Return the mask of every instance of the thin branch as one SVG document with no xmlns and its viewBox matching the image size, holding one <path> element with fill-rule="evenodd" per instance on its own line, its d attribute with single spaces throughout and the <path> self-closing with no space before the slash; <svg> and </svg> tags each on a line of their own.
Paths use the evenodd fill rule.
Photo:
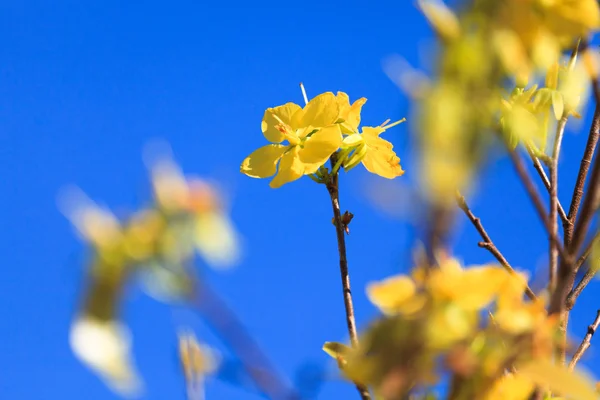
<svg viewBox="0 0 600 400">
<path fill-rule="evenodd" d="M 599 192 L 600 166 L 600 162 L 596 159 L 593 167 L 589 185 L 589 191 L 584 195 L 581 215 L 577 218 L 577 214 L 578 209 L 577 204 L 571 206 L 573 213 L 569 212 L 569 216 L 573 222 L 577 219 L 572 237 L 572 254 L 576 254 L 582 244 L 587 232 L 587 228 L 592 219 L 595 206 L 597 202 Z M 577 182 L 572 203 L 577 203 L 581 202 L 585 180 L 597 144 L 600 131 L 600 85 L 596 76 L 592 75 L 592 85 L 596 106 L 584 155 L 580 168 L 581 180 L 579 176 Z M 582 47 L 584 51 L 588 51 L 588 42 L 584 41 Z M 599 71 L 592 71 L 596 73 Z M 583 173 L 581 169 L 584 169 Z"/>
<path fill-rule="evenodd" d="M 588 244 L 584 251 L 576 263 L 575 262 L 574 268 L 575 272 L 577 272 L 590 255 L 592 251 L 594 246 L 597 244 L 600 239 L 600 233 L 598 233 Z"/>
<path fill-rule="evenodd" d="M 598 270 L 592 268 L 588 268 L 586 272 L 575 288 L 571 290 L 566 299 L 566 308 L 569 312 L 573 308 L 577 299 L 585 288 L 593 278 Z M 574 266 L 574 272 L 577 273 L 578 271 L 585 262 L 591 253 L 594 246 L 600 239 L 600 234 L 597 234 L 590 242 Z"/>
<path fill-rule="evenodd" d="M 549 179 L 538 157 L 534 153 L 530 146 L 526 144 L 525 146 L 527 151 L 529 155 L 532 160 L 534 167 L 538 173 L 544 185 L 550 194 L 551 188 L 551 184 Z M 558 202 L 558 212 L 563 222 L 563 228 L 567 224 L 571 224 L 565 211 L 559 200 Z"/>
<path fill-rule="evenodd" d="M 243 325 L 237 318 L 234 312 L 230 310 L 223 300 L 198 278 L 195 283 L 196 287 L 190 302 L 200 311 L 217 332 L 219 337 L 225 342 L 239 359 L 244 369 L 260 391 L 271 399 L 278 400 L 299 400 L 300 396 L 277 371 L 262 351 L 260 347 L 246 331 Z"/>
<path fill-rule="evenodd" d="M 596 103 L 595 109 L 593 118 L 583 156 L 581 160 L 580 166 L 575 186 L 573 192 L 572 198 L 568 215 L 569 224 L 564 224 L 564 232 L 565 246 L 569 247 L 572 239 L 574 227 L 581 201 L 583 197 L 585 183 L 598 141 L 600 134 L 600 103 Z"/>
<path fill-rule="evenodd" d="M 580 281 L 572 291 L 568 295 L 566 301 L 566 308 L 569 312 L 573 308 L 577 299 L 585 288 L 590 282 L 598 271 L 590 268 L 586 272 Z"/>
<path fill-rule="evenodd" d="M 359 343 L 355 320 L 350 281 L 346 251 L 345 234 L 345 225 L 342 218 L 339 201 L 339 190 L 338 173 L 332 173 L 326 185 L 331 199 L 338 246 L 339 261 L 346 317 L 347 328 L 352 346 L 357 347 Z M 355 383 L 357 389 L 362 399 L 367 400 L 371 399 L 368 389 L 361 384 Z M 333 168 L 337 160 L 337 156 L 334 152 L 330 159 L 332 168 Z"/>
<path fill-rule="evenodd" d="M 574 224 L 571 231 L 565 230 L 565 244 L 569 252 L 567 259 L 563 256 L 559 266 L 557 288 L 550 299 L 549 314 L 561 313 L 565 311 L 567 298 L 573 288 L 576 277 L 573 258 L 578 252 L 583 243 L 592 219 L 599 192 L 600 174 L 600 163 L 596 157 L 588 184 L 588 191 L 584 193 L 585 182 L 598 140 L 600 128 L 600 86 L 595 74 L 599 71 L 591 71 L 592 75 L 592 82 L 594 97 L 596 101 L 596 108 L 591 126 L 587 144 L 581 164 L 571 203 L 569 214 L 570 221 Z M 582 51 L 587 51 L 588 42 L 582 41 Z M 579 214 L 579 206 L 582 201 L 581 211 Z"/>
<path fill-rule="evenodd" d="M 572 371 L 575 367 L 577 363 L 582 357 L 586 350 L 590 347 L 592 338 L 597 329 L 600 324 L 600 310 L 598 310 L 596 317 L 592 324 L 588 326 L 587 332 L 583 340 L 579 346 L 572 359 L 569 364 L 569 369 Z"/>
<path fill-rule="evenodd" d="M 565 258 L 566 254 L 562 245 L 557 235 L 553 230 L 547 217 L 547 213 L 543 204 L 543 202 L 531 178 L 527 172 L 523 162 L 521 158 L 516 151 L 511 151 L 510 148 L 508 152 L 514 167 L 528 194 L 541 220 L 549 235 L 550 240 L 556 244 L 557 251 L 561 257 Z"/>
<path fill-rule="evenodd" d="M 588 189 L 583 198 L 582 208 L 576 223 L 569 249 L 570 255 L 577 254 L 586 236 L 589 226 L 594 215 L 595 207 L 598 202 L 598 197 L 600 194 L 600 161 L 596 158 L 593 164 Z M 564 260 L 564 256 L 559 268 L 559 272 L 557 288 L 551 299 L 549 310 L 550 315 L 564 310 L 566 306 L 566 299 L 574 285 L 576 274 L 572 257 Z M 592 124 L 600 128 L 600 115 L 596 115 Z"/>
<path fill-rule="evenodd" d="M 517 274 L 516 272 L 495 245 L 483 226 L 480 219 L 473 214 L 466 202 L 465 198 L 458 192 L 456 199 L 459 207 L 469 219 L 479 233 L 483 240 L 483 242 L 479 242 L 478 246 L 489 251 L 508 272 L 515 275 Z M 535 300 L 536 296 L 529 286 L 526 286 L 525 292 L 529 299 Z"/>
<path fill-rule="evenodd" d="M 556 135 L 554 141 L 551 166 L 550 167 L 551 182 L 550 183 L 550 222 L 552 233 L 556 238 L 558 234 L 558 221 L 557 217 L 558 209 L 558 163 L 564 131 L 568 118 L 565 112 L 557 124 Z M 550 241 L 549 258 L 550 262 L 549 271 L 549 290 L 552 294 L 557 285 L 558 257 L 557 242 L 552 240 Z"/>
</svg>

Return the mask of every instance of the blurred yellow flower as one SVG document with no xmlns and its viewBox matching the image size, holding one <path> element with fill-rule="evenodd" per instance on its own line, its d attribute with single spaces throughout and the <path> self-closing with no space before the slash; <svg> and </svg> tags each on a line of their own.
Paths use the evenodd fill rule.
<svg viewBox="0 0 600 400">
<path fill-rule="evenodd" d="M 190 224 L 169 224 L 176 229 L 171 231 L 178 239 L 174 241 L 173 245 L 183 248 L 183 244 L 192 240 L 187 252 L 183 252 L 183 257 L 189 257 L 195 248 L 205 261 L 213 267 L 228 267 L 239 261 L 240 255 L 239 237 L 224 209 L 222 197 L 213 185 L 198 177 L 185 177 L 179 167 L 169 158 L 163 157 L 150 165 L 150 169 L 155 196 L 159 209 L 165 211 L 167 215 L 167 223 L 174 222 L 169 220 L 171 212 L 174 216 L 184 214 L 188 216 Z"/>
<path fill-rule="evenodd" d="M 578 37 L 587 37 L 590 32 L 600 27 L 600 10 L 596 0 L 553 0 L 549 1 L 529 0 L 510 0 L 500 3 L 494 18 L 499 30 L 505 29 L 516 34 L 520 41 L 505 42 L 505 45 L 522 46 L 535 65 L 545 68 L 557 59 L 562 49 L 573 44 Z"/>
<path fill-rule="evenodd" d="M 436 0 L 418 0 L 418 5 L 424 15 L 432 26 L 441 37 L 445 39 L 454 39 L 460 35 L 460 24 L 458 19 L 451 9 L 448 8 L 442 1 Z"/>
<path fill-rule="evenodd" d="M 454 259 L 448 259 L 440 263 L 440 267 L 431 271 L 427 284 L 430 292 L 434 299 L 446 302 L 451 302 L 466 310 L 481 310 L 490 304 L 499 293 L 505 282 L 510 276 L 505 270 L 498 266 L 475 266 L 463 269 L 458 261 Z"/>
<path fill-rule="evenodd" d="M 409 276 L 402 275 L 390 277 L 382 281 L 368 284 L 366 289 L 369 300 L 375 305 L 384 313 L 390 315 L 401 313 L 402 314 L 411 314 L 421 309 L 424 305 L 426 298 L 416 293 L 417 288 L 414 282 Z"/>
<path fill-rule="evenodd" d="M 102 320 L 89 317 L 81 317 L 76 320 L 71 329 L 70 336 L 71 347 L 78 358 L 97 373 L 105 381 L 107 385 L 120 394 L 128 397 L 139 395 L 142 389 L 142 385 L 131 359 L 131 340 L 129 332 L 126 327 L 113 320 Z"/>
<path fill-rule="evenodd" d="M 327 92 L 313 98 L 303 109 L 298 104 L 290 103 L 277 107 L 267 109 L 264 115 L 262 123 L 262 133 L 272 144 L 259 148 L 242 161 L 241 172 L 251 177 L 260 178 L 266 178 L 277 174 L 270 183 L 271 188 L 278 188 L 284 184 L 298 179 L 303 175 L 315 173 L 330 157 L 340 146 L 342 142 L 342 133 L 339 125 L 335 124 L 340 114 L 340 106 L 336 97 L 333 93 Z M 288 144 L 282 144 L 286 140 Z"/>
<path fill-rule="evenodd" d="M 197 398 L 199 394 L 204 394 L 204 381 L 207 375 L 211 374 L 217 369 L 219 362 L 214 351 L 207 346 L 200 344 L 194 335 L 188 332 L 179 334 L 179 355 L 181 364 L 187 384 L 189 398 Z"/>
<path fill-rule="evenodd" d="M 495 381 L 490 392 L 487 393 L 485 400 L 525 400 L 529 399 L 531 394 L 535 388 L 531 381 L 517 374 L 518 375 L 512 374 L 507 374 Z"/>
</svg>

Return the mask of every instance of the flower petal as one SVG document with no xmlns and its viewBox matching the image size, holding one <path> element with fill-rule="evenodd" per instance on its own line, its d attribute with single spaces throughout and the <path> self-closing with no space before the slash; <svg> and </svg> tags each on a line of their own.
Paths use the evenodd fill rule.
<svg viewBox="0 0 600 400">
<path fill-rule="evenodd" d="M 410 313 L 419 309 L 422 304 L 415 296 L 416 292 L 416 287 L 414 281 L 405 275 L 397 275 L 385 279 L 385 280 L 368 284 L 366 290 L 369 300 L 385 314 L 393 314 L 405 312 Z"/>
<path fill-rule="evenodd" d="M 332 92 L 327 92 L 314 97 L 304 108 L 304 113 L 301 122 L 300 127 L 305 127 L 311 125 L 314 127 L 319 128 L 333 124 L 337 119 L 339 115 L 339 106 L 335 96 Z"/>
<path fill-rule="evenodd" d="M 129 332 L 126 327 L 115 321 L 106 321 L 84 316 L 77 320 L 71 328 L 70 339 L 72 349 L 78 358 L 102 377 L 108 386 L 120 394 L 127 396 L 138 396 L 142 389 L 142 385 L 131 359 L 131 340 Z"/>
<path fill-rule="evenodd" d="M 242 163 L 240 169 L 241 172 L 251 177 L 262 178 L 273 176 L 277 172 L 276 165 L 277 163 L 284 153 L 289 147 L 279 144 L 273 144 L 264 146 L 256 150 L 247 157 Z"/>
<path fill-rule="evenodd" d="M 393 151 L 389 150 L 383 151 L 371 149 L 364 156 L 362 163 L 369 172 L 379 175 L 385 178 L 391 179 L 403 175 L 404 172 L 399 164 L 400 160 Z"/>
<path fill-rule="evenodd" d="M 348 148 L 357 146 L 363 143 L 364 143 L 364 137 L 360 134 L 352 134 L 344 138 L 343 143 L 343 148 Z"/>
<path fill-rule="evenodd" d="M 300 150 L 300 146 L 295 146 L 285 153 L 281 159 L 278 172 L 274 179 L 270 183 L 270 187 L 274 188 L 278 188 L 285 184 L 299 179 L 304 173 L 304 165 L 300 159 L 298 154 Z"/>
<path fill-rule="evenodd" d="M 337 151 L 342 143 L 342 135 L 339 125 L 335 124 L 321 129 L 306 139 L 304 146 L 299 152 L 300 160 L 305 164 L 311 164 L 306 166 L 305 174 L 309 174 L 314 172 L 321 166 L 326 163 L 332 154 Z"/>
<path fill-rule="evenodd" d="M 263 134 L 267 140 L 273 143 L 281 143 L 285 138 L 284 136 L 277 126 L 283 123 L 294 129 L 294 125 L 292 116 L 302 108 L 300 106 L 294 103 L 289 102 L 281 106 L 267 109 L 264 114 L 261 126 Z"/>
<path fill-rule="evenodd" d="M 361 119 L 360 113 L 363 105 L 366 103 L 367 99 L 363 97 L 357 100 L 350 106 L 349 98 L 347 94 L 343 92 L 337 92 L 337 99 L 340 109 L 340 113 L 339 117 L 344 120 L 344 126 L 351 129 L 349 133 L 357 131 L 360 123 Z"/>
<path fill-rule="evenodd" d="M 238 262 L 240 257 L 240 251 L 237 233 L 231 221 L 225 214 L 218 212 L 211 212 L 207 213 L 201 213 L 196 216 L 195 245 L 198 251 L 208 264 L 216 268 L 223 268 L 231 266 Z"/>
</svg>

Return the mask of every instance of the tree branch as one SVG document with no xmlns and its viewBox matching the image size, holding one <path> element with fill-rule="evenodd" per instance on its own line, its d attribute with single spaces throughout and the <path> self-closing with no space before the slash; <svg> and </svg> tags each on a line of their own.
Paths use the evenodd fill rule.
<svg viewBox="0 0 600 400">
<path fill-rule="evenodd" d="M 593 278 L 598 270 L 592 268 L 588 268 L 588 269 L 578 284 L 571 290 L 566 299 L 566 308 L 569 312 L 573 308 L 577 299 L 585 288 Z M 600 234 L 597 234 L 591 242 L 588 245 L 574 266 L 573 270 L 576 274 L 585 262 L 591 253 L 595 244 L 600 240 Z"/>
<path fill-rule="evenodd" d="M 579 209 L 581 201 L 583 197 L 585 183 L 598 141 L 600 134 L 600 103 L 597 103 L 595 108 L 594 115 L 583 156 L 581 161 L 579 170 L 570 205 L 568 216 L 569 223 L 563 225 L 564 229 L 564 238 L 566 247 L 570 247 L 572 237 L 575 223 Z"/>
<path fill-rule="evenodd" d="M 529 155 L 532 160 L 534 167 L 538 173 L 544 185 L 550 194 L 551 189 L 551 185 L 550 181 L 545 172 L 542 164 L 539 159 L 534 153 L 530 146 L 526 144 L 525 146 L 527 151 Z M 559 200 L 558 202 L 558 212 L 563 222 L 563 228 L 567 224 L 571 224 L 565 211 Z"/>
<path fill-rule="evenodd" d="M 566 306 L 566 299 L 574 285 L 576 274 L 573 262 L 573 255 L 577 254 L 584 240 L 595 211 L 595 206 L 598 202 L 598 197 L 600 193 L 600 162 L 597 157 L 594 161 L 588 186 L 588 190 L 583 197 L 583 202 L 581 211 L 577 219 L 569 248 L 569 258 L 563 257 L 559 268 L 557 288 L 551 299 L 549 310 L 550 314 L 561 312 Z M 600 129 L 600 113 L 594 115 L 594 119 L 592 123 L 592 130 L 597 131 Z"/>
<path fill-rule="evenodd" d="M 230 310 L 223 300 L 205 284 L 199 279 L 195 279 L 195 289 L 190 301 L 204 316 L 217 332 L 219 337 L 230 347 L 232 351 L 239 359 L 244 369 L 259 390 L 271 399 L 278 400 L 299 400 L 300 396 L 277 371 L 261 350 L 259 346 L 247 332 L 243 325 L 237 318 L 234 312 Z"/>
<path fill-rule="evenodd" d="M 554 142 L 550 172 L 551 177 L 550 188 L 550 222 L 552 233 L 556 238 L 558 234 L 558 222 L 557 218 L 558 208 L 558 163 L 564 131 L 568 118 L 565 112 L 558 122 Z M 549 259 L 550 263 L 549 268 L 549 292 L 553 293 L 557 285 L 558 259 L 557 241 L 550 240 Z"/>
<path fill-rule="evenodd" d="M 592 324 L 588 326 L 587 333 L 578 348 L 569 364 L 569 369 L 572 370 L 574 369 L 577 363 L 582 357 L 586 350 L 590 347 L 592 338 L 597 329 L 600 324 L 600 310 L 598 310 L 596 317 Z"/>
<path fill-rule="evenodd" d="M 549 235 L 550 240 L 554 242 L 558 252 L 561 257 L 565 258 L 567 255 L 560 241 L 551 226 L 542 200 L 531 178 L 528 174 L 521 158 L 516 151 L 511 151 L 509 148 L 508 152 L 514 167 L 528 194 L 541 220 Z"/>
<path fill-rule="evenodd" d="M 333 221 L 335 226 L 338 245 L 339 261 L 346 317 L 347 328 L 352 346 L 357 347 L 359 343 L 356 326 L 354 312 L 350 282 L 346 252 L 345 233 L 345 227 L 340 210 L 339 197 L 338 173 L 337 172 L 330 175 L 329 180 L 325 183 L 330 196 L 334 217 Z M 362 399 L 367 400 L 371 398 L 368 390 L 365 386 L 355 383 Z M 330 159 L 332 170 L 337 160 L 337 154 L 334 153 Z"/>
<path fill-rule="evenodd" d="M 497 248 L 483 226 L 480 219 L 474 215 L 467 204 L 463 194 L 457 193 L 456 199 L 459 207 L 469 219 L 479 233 L 483 240 L 484 241 L 478 243 L 479 247 L 483 248 L 489 251 L 510 274 L 516 275 L 516 272 L 508 262 L 501 252 Z M 529 286 L 526 286 L 525 292 L 529 299 L 535 300 L 536 296 Z"/>
</svg>

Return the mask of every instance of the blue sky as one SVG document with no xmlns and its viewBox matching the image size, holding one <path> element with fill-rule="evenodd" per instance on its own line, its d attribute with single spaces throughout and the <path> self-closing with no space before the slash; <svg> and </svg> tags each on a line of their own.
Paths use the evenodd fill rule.
<svg viewBox="0 0 600 400">
<path fill-rule="evenodd" d="M 264 143 L 259 126 L 265 108 L 291 101 L 302 103 L 298 82 L 305 82 L 309 97 L 325 91 L 346 91 L 353 98 L 368 97 L 362 120 L 369 125 L 409 115 L 408 100 L 383 72 L 382 59 L 398 53 L 417 66 L 423 59 L 424 40 L 432 36 L 412 2 L 321 2 L 310 0 L 300 3 L 262 2 L 252 3 L 221 2 L 218 6 L 189 1 L 105 1 L 25 1 L 0 3 L 0 242 L 3 258 L 0 300 L 4 315 L 0 339 L 0 399 L 110 399 L 116 397 L 74 358 L 68 346 L 68 330 L 77 302 L 86 252 L 55 204 L 58 191 L 67 184 L 77 184 L 94 199 L 120 212 L 134 209 L 148 199 L 149 191 L 142 155 L 143 146 L 153 138 L 167 139 L 184 170 L 220 180 L 232 199 L 232 216 L 245 239 L 245 258 L 236 270 L 227 273 L 205 272 L 208 280 L 230 304 L 281 370 L 290 377 L 310 363 L 334 370 L 321 348 L 324 341 L 346 339 L 335 237 L 327 191 L 307 178 L 273 191 L 266 180 L 254 180 L 238 173 L 239 164 L 246 155 Z M 341 179 L 341 207 L 356 214 L 348 241 L 348 255 L 359 326 L 363 326 L 377 314 L 362 290 L 367 282 L 410 268 L 410 246 L 414 234 L 412 225 L 377 208 L 366 193 L 405 193 L 417 177 L 407 123 L 385 133 L 395 145 L 407 174 L 394 183 L 368 176 L 360 166 Z M 512 265 L 539 272 L 547 259 L 545 234 L 507 160 L 499 154 L 478 183 L 479 192 L 470 203 Z M 134 288 L 128 295 L 123 315 L 135 334 L 135 355 L 148 388 L 146 399 L 184 399 L 184 387 L 175 356 L 175 328 L 191 325 L 201 338 L 219 347 L 218 341 L 192 312 L 158 303 Z M 587 134 L 588 112 L 579 131 L 569 132 L 564 143 L 559 192 L 566 208 Z M 455 235 L 455 251 L 469 264 L 490 261 L 488 254 L 476 246 L 478 235 L 461 217 Z M 582 337 L 597 308 L 590 290 L 579 300 L 572 322 L 574 338 Z M 225 383 L 211 380 L 207 387 L 207 399 L 255 399 L 260 398 Z M 342 382 L 326 382 L 318 396 L 323 399 L 352 398 L 356 390 Z M 400 206 L 407 216 L 423 206 L 411 203 Z M 599 367 L 593 346 L 587 358 L 589 367 Z"/>
</svg>

